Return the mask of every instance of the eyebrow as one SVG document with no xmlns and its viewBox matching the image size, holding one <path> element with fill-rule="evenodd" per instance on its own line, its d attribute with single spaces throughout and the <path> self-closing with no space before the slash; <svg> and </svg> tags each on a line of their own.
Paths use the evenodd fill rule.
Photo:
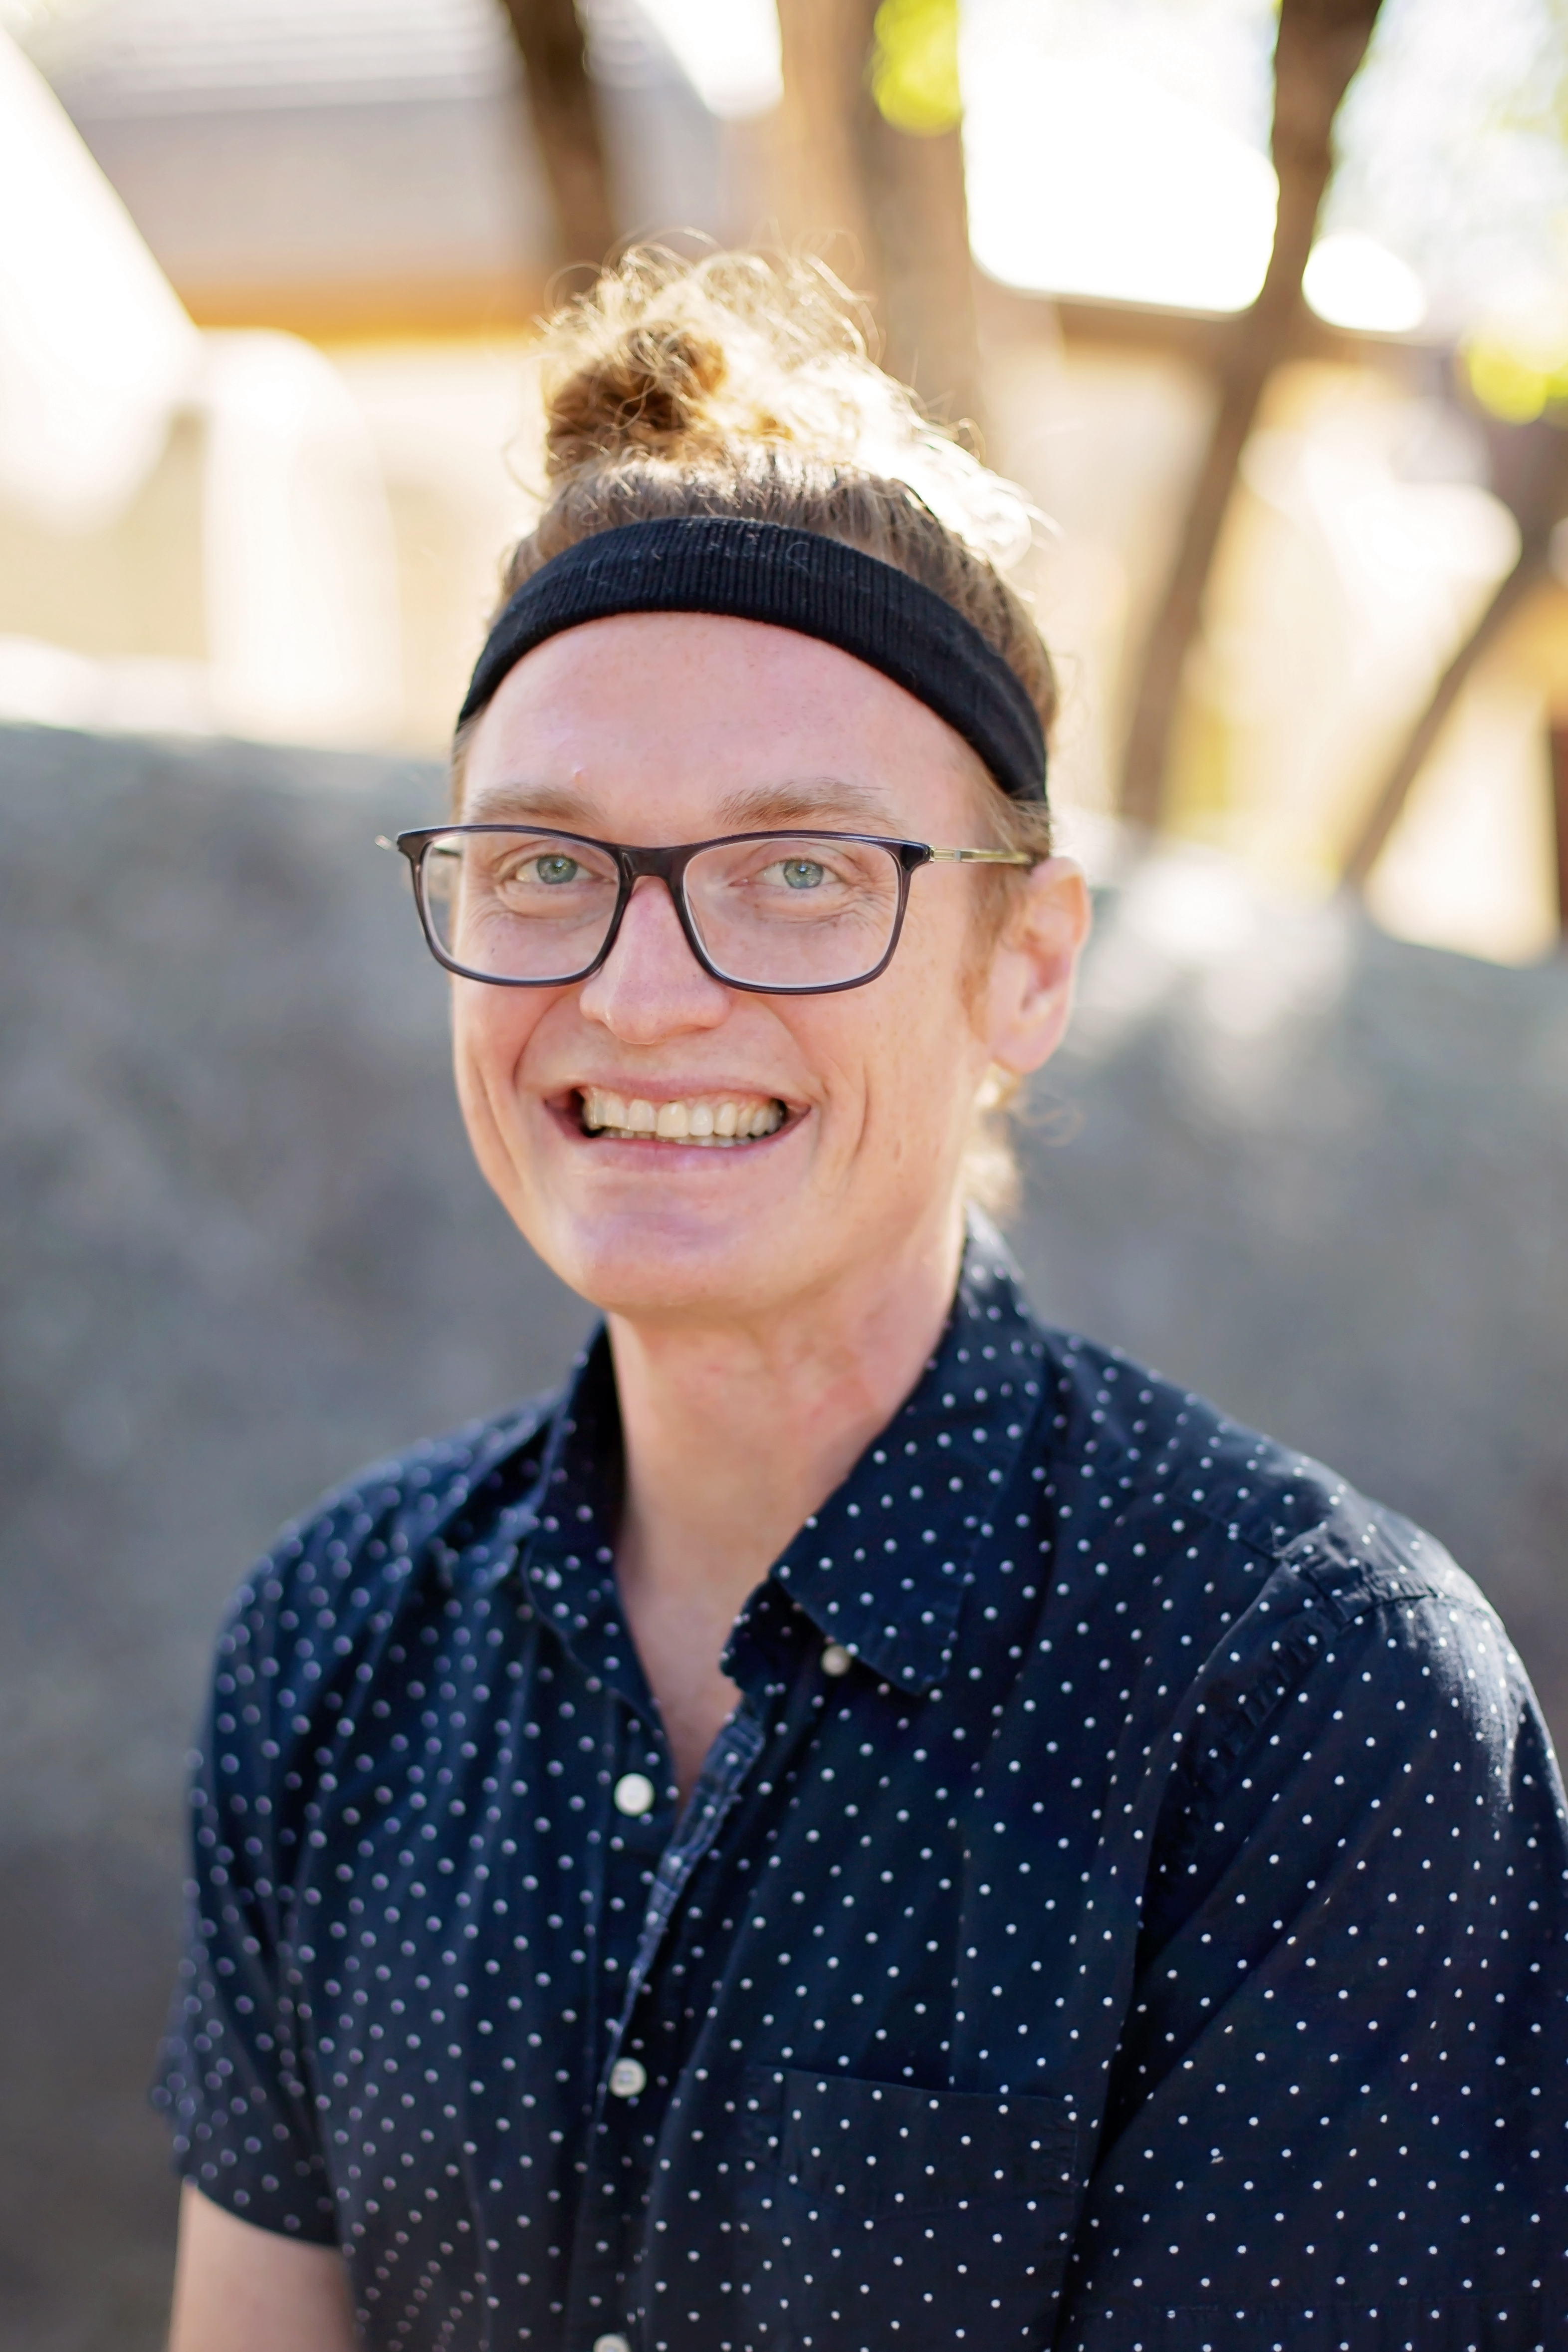
<svg viewBox="0 0 1568 2352">
<path fill-rule="evenodd" d="M 873 789 L 842 779 L 827 777 L 740 788 L 727 793 L 719 801 L 715 821 L 720 829 L 744 830 L 842 821 L 856 828 L 868 824 L 884 829 L 894 822 L 884 798 Z M 509 782 L 477 790 L 469 796 L 463 814 L 466 821 L 486 823 L 534 822 L 591 835 L 603 824 L 599 805 L 591 793 L 556 786 Z"/>
<path fill-rule="evenodd" d="M 533 822 L 560 825 L 580 833 L 595 831 L 599 813 L 591 794 L 567 788 L 507 782 L 473 790 L 465 794 L 462 814 L 464 821 L 483 823 Z"/>
<path fill-rule="evenodd" d="M 807 819 L 840 818 L 886 824 L 892 817 L 883 794 L 871 788 L 831 776 L 785 783 L 751 787 L 731 793 L 719 803 L 723 821 L 739 827 L 795 824 Z"/>
</svg>

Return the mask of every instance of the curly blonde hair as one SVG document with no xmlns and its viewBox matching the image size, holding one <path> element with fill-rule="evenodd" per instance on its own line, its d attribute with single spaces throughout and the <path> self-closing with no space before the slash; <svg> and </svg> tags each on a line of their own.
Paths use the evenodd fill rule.
<svg viewBox="0 0 1568 2352">
<path fill-rule="evenodd" d="M 635 248 L 544 324 L 538 357 L 544 422 L 544 491 L 538 522 L 512 551 L 503 572 L 501 604 L 553 557 L 587 538 L 628 523 L 694 514 L 780 523 L 821 533 L 896 567 L 941 596 L 976 627 L 1024 686 L 1049 739 L 1058 703 L 1053 665 L 1026 603 L 1003 572 L 1030 545 L 1033 517 L 1022 495 L 925 415 L 912 394 L 874 363 L 855 301 L 821 264 L 737 251 L 689 260 L 656 247 Z M 966 1160 L 967 1190 L 989 1207 L 1005 1206 L 1017 1187 L 1010 1147 L 996 1118 L 1011 1089 L 996 1073 L 984 1096 Z M 1044 803 L 1015 801 L 987 777 L 977 787 L 977 818 L 994 845 L 1049 856 L 1051 822 Z M 1017 897 L 1020 869 L 977 869 L 977 940 L 988 951 Z M 454 740 L 454 797 L 459 798 L 470 720 Z"/>
</svg>

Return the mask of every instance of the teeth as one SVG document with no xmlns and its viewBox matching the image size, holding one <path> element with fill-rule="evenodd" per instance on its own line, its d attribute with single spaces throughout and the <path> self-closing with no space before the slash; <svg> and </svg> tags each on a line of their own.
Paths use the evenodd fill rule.
<svg viewBox="0 0 1568 2352">
<path fill-rule="evenodd" d="M 762 1138 L 778 1130 L 787 1115 L 778 1101 L 741 1101 L 721 1097 L 673 1100 L 657 1105 L 643 1097 L 624 1097 L 611 1090 L 588 1087 L 582 1092 L 582 1117 L 585 1129 L 591 1132 L 689 1141 L 714 1146 Z"/>
</svg>

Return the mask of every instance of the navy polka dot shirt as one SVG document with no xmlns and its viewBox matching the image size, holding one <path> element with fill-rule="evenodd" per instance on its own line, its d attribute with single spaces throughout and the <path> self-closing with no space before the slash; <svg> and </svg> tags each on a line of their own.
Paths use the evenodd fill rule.
<svg viewBox="0 0 1568 2352">
<path fill-rule="evenodd" d="M 621 1447 L 607 1346 L 595 1343 L 563 1396 L 378 1467 L 286 1537 L 240 1595 L 220 1644 L 210 1720 L 194 1767 L 193 1926 L 161 2085 L 183 2173 L 226 2209 L 267 2229 L 343 2248 L 367 2345 L 583 2352 L 922 2352 L 1059 2347 L 1070 2352 L 1514 2352 L 1568 2344 L 1568 1848 L 1561 1782 L 1524 1675 L 1492 1612 L 1430 1538 L 1121 1357 L 1035 1325 L 994 1234 L 976 1225 L 949 1329 L 911 1399 L 751 1596 L 726 1658 L 743 1696 L 679 1817 L 669 1755 L 611 1574 Z"/>
</svg>

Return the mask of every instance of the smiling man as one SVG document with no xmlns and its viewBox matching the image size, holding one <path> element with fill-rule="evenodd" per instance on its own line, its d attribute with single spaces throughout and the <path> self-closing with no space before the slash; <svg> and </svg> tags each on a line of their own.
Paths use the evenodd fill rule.
<svg viewBox="0 0 1568 2352">
<path fill-rule="evenodd" d="M 402 837 L 428 944 L 451 976 L 457 1087 L 476 1159 L 524 1236 L 606 1319 L 564 1392 L 375 1468 L 286 1536 L 241 1595 L 223 1639 L 196 1784 L 193 1929 L 163 2075 L 186 2186 L 173 2352 L 340 2352 L 350 2344 L 590 2352 L 934 2352 L 934 2347 L 1517 2352 L 1567 2341 L 1563 1796 L 1532 1697 L 1494 1616 L 1435 1543 L 1333 1477 L 1113 1354 L 1033 1322 L 998 1239 L 968 1202 L 987 1108 L 1059 1044 L 1088 915 L 1080 874 L 1051 852 L 1043 792 L 1051 672 L 1027 613 L 988 556 L 1008 494 L 925 426 L 863 357 L 814 279 L 724 257 L 686 272 L 635 257 L 554 329 L 548 391 L 551 490 L 477 667 L 458 732 L 454 824 Z"/>
</svg>

